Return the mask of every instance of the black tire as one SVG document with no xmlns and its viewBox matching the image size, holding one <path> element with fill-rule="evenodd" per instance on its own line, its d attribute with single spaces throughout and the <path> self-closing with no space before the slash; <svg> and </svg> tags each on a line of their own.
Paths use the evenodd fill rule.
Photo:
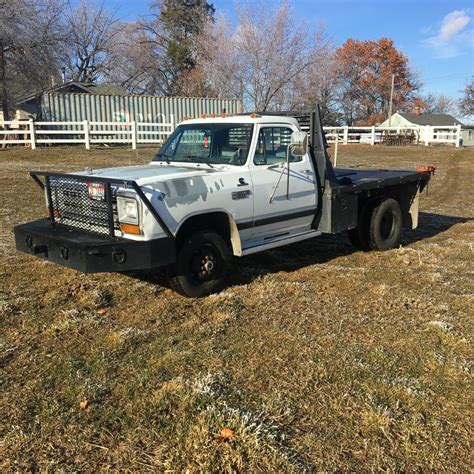
<svg viewBox="0 0 474 474">
<path fill-rule="evenodd" d="M 230 257 L 230 253 L 225 241 L 220 235 L 211 230 L 202 230 L 194 233 L 188 238 L 186 238 L 178 251 L 176 263 L 168 268 L 168 275 L 170 284 L 174 291 L 188 297 L 201 297 L 217 291 L 221 288 L 225 281 Z"/>
<path fill-rule="evenodd" d="M 350 241 L 353 246 L 359 249 L 364 249 L 359 235 L 359 227 L 355 227 L 357 228 L 349 229 L 348 232 L 348 237 Z"/>
<path fill-rule="evenodd" d="M 368 244 L 371 250 L 386 250 L 395 247 L 398 243 L 400 236 L 403 222 L 401 209 L 399 204 L 395 199 L 387 198 L 379 203 L 372 211 L 370 220 Z"/>
<path fill-rule="evenodd" d="M 370 251 L 369 238 L 369 230 L 371 218 L 371 214 L 375 206 L 373 202 L 367 202 L 360 211 L 359 219 L 357 228 L 349 229 L 348 234 L 349 239 L 354 246 L 359 249 L 366 251 Z"/>
</svg>

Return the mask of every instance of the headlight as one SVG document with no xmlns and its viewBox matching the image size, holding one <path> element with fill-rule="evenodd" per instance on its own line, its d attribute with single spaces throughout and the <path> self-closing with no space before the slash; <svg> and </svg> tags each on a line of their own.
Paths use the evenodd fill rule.
<svg viewBox="0 0 474 474">
<path fill-rule="evenodd" d="M 131 198 L 117 197 L 117 208 L 118 218 L 119 222 L 127 223 L 137 225 L 139 224 L 139 210 L 138 203 L 135 199 Z"/>
</svg>

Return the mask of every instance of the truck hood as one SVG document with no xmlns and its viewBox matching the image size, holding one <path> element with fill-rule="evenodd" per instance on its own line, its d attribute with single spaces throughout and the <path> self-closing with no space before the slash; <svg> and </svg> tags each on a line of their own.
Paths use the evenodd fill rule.
<svg viewBox="0 0 474 474">
<path fill-rule="evenodd" d="M 180 178 L 184 178 L 199 175 L 200 176 L 218 171 L 216 168 L 211 169 L 205 165 L 202 167 L 188 167 L 184 166 L 149 164 L 151 165 L 118 167 L 114 168 L 93 169 L 92 171 L 83 171 L 75 174 L 85 175 L 84 176 L 130 180 L 136 181 L 138 185 L 143 185 Z"/>
</svg>

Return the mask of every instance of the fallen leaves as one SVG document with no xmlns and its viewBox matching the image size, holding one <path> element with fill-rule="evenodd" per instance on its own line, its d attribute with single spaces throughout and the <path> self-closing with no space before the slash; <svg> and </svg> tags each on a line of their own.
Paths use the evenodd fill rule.
<svg viewBox="0 0 474 474">
<path fill-rule="evenodd" d="M 86 399 L 84 400 L 82 400 L 79 405 L 81 410 L 86 410 L 88 409 L 90 405 L 88 400 Z"/>
<path fill-rule="evenodd" d="M 235 437 L 235 431 L 231 429 L 226 427 L 221 429 L 218 436 L 217 437 L 217 442 L 221 444 L 225 442 L 233 440 Z"/>
</svg>

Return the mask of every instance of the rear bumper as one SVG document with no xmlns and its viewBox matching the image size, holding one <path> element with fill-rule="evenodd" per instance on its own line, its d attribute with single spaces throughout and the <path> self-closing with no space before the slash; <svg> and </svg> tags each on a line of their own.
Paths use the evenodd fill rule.
<svg viewBox="0 0 474 474">
<path fill-rule="evenodd" d="M 147 241 L 137 241 L 126 239 L 113 239 L 96 236 L 80 230 L 63 227 L 59 225 L 53 226 L 47 218 L 16 226 L 14 230 L 16 246 L 17 250 L 63 266 L 75 269 L 85 273 L 130 271 L 154 268 L 174 263 L 176 255 L 174 240 L 168 237 Z"/>
</svg>

